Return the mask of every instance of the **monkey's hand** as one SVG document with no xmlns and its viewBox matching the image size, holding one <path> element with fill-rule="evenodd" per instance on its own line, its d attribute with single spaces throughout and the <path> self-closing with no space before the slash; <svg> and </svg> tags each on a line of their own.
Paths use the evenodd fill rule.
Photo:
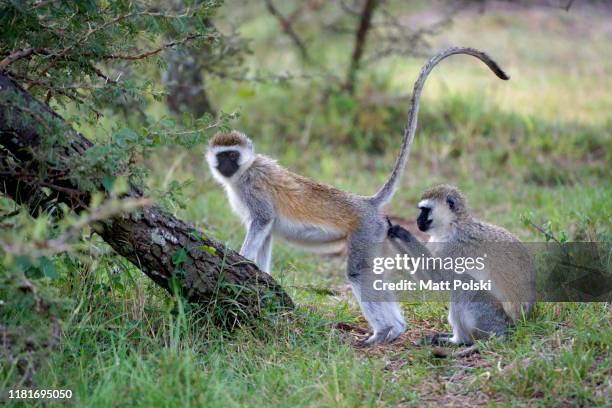
<svg viewBox="0 0 612 408">
<path fill-rule="evenodd" d="M 399 225 L 391 225 L 387 232 L 388 237 L 398 239 L 407 242 L 419 242 L 408 230 Z"/>
</svg>

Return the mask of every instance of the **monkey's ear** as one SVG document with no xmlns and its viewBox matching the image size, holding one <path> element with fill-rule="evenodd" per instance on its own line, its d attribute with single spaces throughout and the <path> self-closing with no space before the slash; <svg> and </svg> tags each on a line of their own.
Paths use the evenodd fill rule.
<svg viewBox="0 0 612 408">
<path fill-rule="evenodd" d="M 457 205 L 455 198 L 451 196 L 448 196 L 446 201 L 448 205 L 451 210 L 455 210 Z"/>
</svg>

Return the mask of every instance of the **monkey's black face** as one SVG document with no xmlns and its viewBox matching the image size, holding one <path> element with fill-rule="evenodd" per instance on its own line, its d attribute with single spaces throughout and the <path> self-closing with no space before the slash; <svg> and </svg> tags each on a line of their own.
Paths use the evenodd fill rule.
<svg viewBox="0 0 612 408">
<path fill-rule="evenodd" d="M 233 150 L 228 150 L 216 154 L 218 164 L 217 165 L 217 170 L 224 176 L 230 178 L 236 173 L 239 168 L 240 152 Z"/>
<path fill-rule="evenodd" d="M 421 212 L 417 219 L 417 224 L 420 231 L 426 232 L 430 227 L 433 221 L 432 219 L 428 219 L 431 211 L 431 207 L 421 206 L 423 207 L 419 207 L 421 211 Z"/>
</svg>

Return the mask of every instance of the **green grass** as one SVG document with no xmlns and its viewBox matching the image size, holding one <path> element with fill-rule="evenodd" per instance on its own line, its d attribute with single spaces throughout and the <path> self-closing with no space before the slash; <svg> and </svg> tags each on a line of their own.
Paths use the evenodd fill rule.
<svg viewBox="0 0 612 408">
<path fill-rule="evenodd" d="M 446 305 L 434 303 L 403 304 L 409 331 L 395 344 L 360 350 L 352 345 L 361 334 L 333 329 L 335 322 L 367 327 L 352 296 L 347 291 L 343 261 L 311 255 L 276 241 L 272 276 L 282 283 L 299 307 L 295 313 L 258 322 L 256 327 L 242 328 L 229 333 L 185 311 L 183 306 L 156 288 L 138 270 L 113 256 L 95 236 L 90 245 L 97 255 L 93 266 L 73 261 L 52 285 L 56 295 L 73 300 L 62 309 L 61 341 L 35 368 L 33 378 L 38 388 L 72 389 L 74 406 L 282 406 L 421 406 L 426 405 L 589 406 L 609 404 L 611 386 L 612 315 L 609 304 L 539 303 L 533 319 L 519 323 L 507 341 L 481 342 L 481 354 L 465 359 L 434 359 L 430 347 L 416 345 L 419 336 L 448 329 Z M 387 211 L 414 220 L 418 197 L 425 188 L 440 182 L 457 184 L 466 194 L 474 211 L 482 218 L 505 227 L 527 241 L 540 241 L 543 237 L 523 224 L 520 217 L 527 214 L 536 222 L 550 222 L 555 233 L 565 232 L 573 240 L 610 240 L 612 220 L 610 171 L 612 140 L 610 85 L 610 33 L 600 30 L 606 19 L 596 13 L 565 14 L 553 9 L 549 12 L 466 14 L 434 41 L 437 46 L 468 42 L 495 55 L 514 77 L 510 82 L 500 82 L 479 65 L 464 58 L 445 62 L 432 76 L 423 99 L 420 128 L 402 185 Z M 407 100 L 378 103 L 377 95 L 406 96 L 423 60 L 390 60 L 362 74 L 356 99 L 333 93 L 325 104 L 320 101 L 325 83 L 297 81 L 289 86 L 211 81 L 211 94 L 220 108 L 230 112 L 240 107 L 241 116 L 236 125 L 251 134 L 258 150 L 278 158 L 279 162 L 295 171 L 363 195 L 375 192 L 392 168 L 406 113 Z M 149 187 L 164 190 L 173 180 L 190 183 L 180 192 L 185 208 L 169 203 L 171 210 L 237 249 L 244 234 L 238 219 L 230 213 L 223 191 L 213 182 L 200 152 L 172 149 L 146 161 L 152 171 Z M 295 68 L 296 61 L 274 46 L 278 33 L 269 17 L 261 16 L 246 23 L 242 34 L 254 38 L 254 53 L 247 63 L 258 67 Z M 47 334 L 44 319 L 28 309 L 15 309 L 5 314 L 7 326 L 25 324 L 21 339 Z M 1 364 L 0 389 L 14 388 L 20 379 L 16 364 Z M 331 44 L 321 52 L 327 63 L 343 72 L 342 44 Z M 310 287 L 338 289 L 336 295 L 322 295 Z M 164 115 L 163 106 L 152 105 L 151 114 Z M 569 52 L 579 45 L 576 58 Z"/>
<path fill-rule="evenodd" d="M 411 341 L 424 333 L 445 329 L 443 305 L 433 304 L 406 305 L 405 312 L 411 328 L 400 343 L 365 350 L 352 348 L 352 335 L 330 329 L 332 323 L 338 321 L 363 323 L 353 302 L 345 295 L 335 298 L 317 296 L 298 290 L 289 290 L 301 306 L 292 317 L 227 334 L 204 321 L 191 319 L 178 308 L 163 308 L 156 290 L 145 290 L 139 298 L 129 298 L 130 293 L 105 292 L 89 282 L 74 297 L 82 299 L 76 312 L 65 321 L 61 345 L 39 368 L 36 376 L 41 388 L 73 389 L 75 406 L 107 406 L 117 404 L 132 406 L 245 406 L 363 406 L 374 406 L 437 400 L 464 405 L 484 398 L 501 401 L 511 397 L 515 403 L 550 405 L 588 405 L 605 402 L 610 370 L 609 348 L 612 340 L 609 304 L 540 304 L 533 320 L 520 323 L 506 343 L 490 341 L 481 345 L 482 354 L 468 359 L 440 360 L 432 357 L 430 347 L 414 346 Z"/>
</svg>

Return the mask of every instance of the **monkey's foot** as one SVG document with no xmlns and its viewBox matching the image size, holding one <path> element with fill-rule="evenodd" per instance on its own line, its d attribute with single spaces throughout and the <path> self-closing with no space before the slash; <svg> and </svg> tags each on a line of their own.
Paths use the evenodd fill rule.
<svg viewBox="0 0 612 408">
<path fill-rule="evenodd" d="M 380 331 L 376 332 L 371 336 L 367 339 L 361 342 L 362 347 L 363 346 L 370 346 L 378 344 L 382 344 L 386 342 L 387 335 L 391 332 L 391 328 L 387 328 Z"/>
<path fill-rule="evenodd" d="M 380 344 L 390 343 L 397 339 L 405 330 L 405 325 L 397 325 L 399 326 L 388 327 L 384 329 L 380 330 L 376 332 L 365 341 L 361 342 L 361 346 L 369 346 L 373 345 Z"/>
</svg>

